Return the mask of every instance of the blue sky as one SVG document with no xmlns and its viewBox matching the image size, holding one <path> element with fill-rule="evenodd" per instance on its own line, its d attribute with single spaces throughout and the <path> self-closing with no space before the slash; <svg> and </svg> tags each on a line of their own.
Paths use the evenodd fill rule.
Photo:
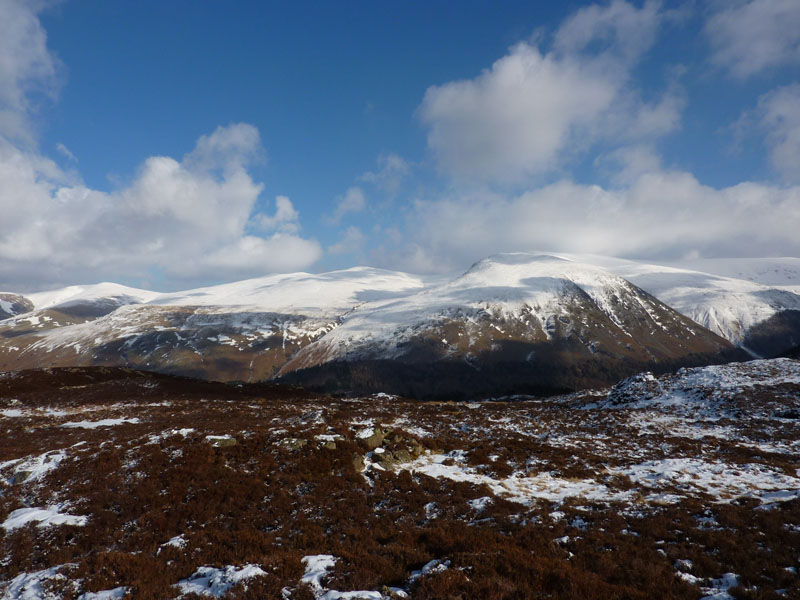
<svg viewBox="0 0 800 600">
<path fill-rule="evenodd" d="M 800 5 L 794 0 L 736 0 L 713 2 L 267 2 L 43 1 L 0 0 L 0 269 L 0 288 L 26 290 L 105 280 L 167 290 L 297 269 L 319 271 L 362 264 L 420 272 L 450 271 L 494 252 L 529 250 L 575 251 L 659 260 L 689 257 L 800 255 Z"/>
</svg>

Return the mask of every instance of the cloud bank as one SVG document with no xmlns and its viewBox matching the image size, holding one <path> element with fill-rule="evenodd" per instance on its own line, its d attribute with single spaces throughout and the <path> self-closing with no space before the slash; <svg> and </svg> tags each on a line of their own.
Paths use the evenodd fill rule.
<svg viewBox="0 0 800 600">
<path fill-rule="evenodd" d="M 800 188 L 786 188 L 747 183 L 719 190 L 703 185 L 689 173 L 675 171 L 643 174 L 629 187 L 614 189 L 579 184 L 566 180 L 512 196 L 486 191 L 417 203 L 407 227 L 413 233 L 399 254 L 388 249 L 378 250 L 376 257 L 387 266 L 425 272 L 458 269 L 484 256 L 498 252 L 546 250 L 656 259 L 679 258 L 687 256 L 773 256 L 776 250 L 795 256 L 800 255 L 800 239 L 797 234 L 797 225 L 800 221 Z"/>
</svg>

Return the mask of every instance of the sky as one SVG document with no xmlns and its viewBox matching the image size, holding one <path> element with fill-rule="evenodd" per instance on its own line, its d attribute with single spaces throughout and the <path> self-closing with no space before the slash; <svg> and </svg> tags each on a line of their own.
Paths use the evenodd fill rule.
<svg viewBox="0 0 800 600">
<path fill-rule="evenodd" d="M 660 261 L 694 258 L 800 256 L 800 1 L 788 0 L 541 2 L 360 1 L 322 2 L 107 0 L 0 0 L 0 290 L 25 292 L 106 281 L 165 291 L 294 271 L 318 272 L 363 265 L 421 273 L 451 272 L 498 252 L 541 251 L 588 253 Z"/>
</svg>

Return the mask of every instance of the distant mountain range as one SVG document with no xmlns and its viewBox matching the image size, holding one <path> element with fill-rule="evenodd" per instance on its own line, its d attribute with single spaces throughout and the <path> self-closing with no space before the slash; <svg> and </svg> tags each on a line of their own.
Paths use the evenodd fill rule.
<svg viewBox="0 0 800 600">
<path fill-rule="evenodd" d="M 504 254 L 483 259 L 458 276 L 427 277 L 363 267 L 328 273 L 279 275 L 176 293 L 158 293 L 105 283 L 32 294 L 0 293 L 0 371 L 53 366 L 127 366 L 225 381 L 279 379 L 330 392 L 387 392 L 420 397 L 464 397 L 564 391 L 608 384 L 641 370 L 667 371 L 679 366 L 698 365 L 789 353 L 800 347 L 800 259 L 760 259 L 702 264 L 718 274 L 595 256 L 529 254 Z"/>
</svg>

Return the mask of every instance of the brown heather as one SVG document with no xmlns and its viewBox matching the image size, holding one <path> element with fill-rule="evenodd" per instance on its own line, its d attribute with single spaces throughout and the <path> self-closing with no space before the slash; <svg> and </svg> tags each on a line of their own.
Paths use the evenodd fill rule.
<svg viewBox="0 0 800 600">
<path fill-rule="evenodd" d="M 243 600 L 278 598 L 287 587 L 293 600 L 313 598 L 312 590 L 299 584 L 306 554 L 332 554 L 339 559 L 324 584 L 335 590 L 381 590 L 385 585 L 407 588 L 413 599 L 698 599 L 701 590 L 677 577 L 674 564 L 679 558 L 693 561 L 692 574 L 705 579 L 735 571 L 742 585 L 729 591 L 736 599 L 800 598 L 800 581 L 784 567 L 797 564 L 800 541 L 800 500 L 788 501 L 771 510 L 757 510 L 753 499 L 719 503 L 701 494 L 669 506 L 593 503 L 575 497 L 558 506 L 543 500 L 527 506 L 494 496 L 489 488 L 403 471 L 370 471 L 371 484 L 354 466 L 354 456 L 366 453 L 354 434 L 368 418 L 431 451 L 465 450 L 468 465 L 501 479 L 517 469 L 545 470 L 565 478 L 596 478 L 615 491 L 633 488 L 630 479 L 605 473 L 615 459 L 592 448 L 597 415 L 580 416 L 567 405 L 548 406 L 546 402 L 486 403 L 475 409 L 462 404 L 425 403 L 395 398 L 352 400 L 315 396 L 297 388 L 261 385 L 229 386 L 114 368 L 39 370 L 0 380 L 0 408 L 23 408 L 26 416 L 1 419 L 0 462 L 66 448 L 67 458 L 41 481 L 10 483 L 0 470 L 0 523 L 16 508 L 69 502 L 69 513 L 90 516 L 87 526 L 25 527 L 0 535 L 0 581 L 52 566 L 70 564 L 61 571 L 79 586 L 55 580 L 47 584 L 66 600 L 85 592 L 130 586 L 130 598 L 161 600 L 179 595 L 175 583 L 192 575 L 198 567 L 256 564 L 268 574 L 233 588 L 227 597 Z M 688 440 L 661 433 L 644 440 L 651 460 L 667 455 L 711 455 L 732 462 L 760 461 L 792 475 L 799 457 L 757 452 L 716 439 Z M 579 448 L 560 447 L 544 438 L 492 426 L 500 420 L 521 427 L 585 434 L 586 444 Z M 603 422 L 599 429 L 622 450 L 641 443 L 622 417 Z M 140 422 L 95 429 L 62 428 L 62 422 L 138 417 Z M 410 574 L 433 559 L 450 560 L 450 569 L 408 582 Z M 214 448 L 206 435 L 232 435 L 237 444 Z M 341 434 L 333 449 L 314 439 L 318 434 Z M 468 501 L 489 495 L 494 500 L 478 513 Z M 178 534 L 186 537 L 186 547 L 161 546 Z M 34 410 L 46 407 L 75 412 L 64 417 Z M 433 519 L 425 508 L 432 502 L 438 511 Z M 185 436 L 169 432 L 183 428 L 195 429 Z M 700 517 L 714 518 L 714 527 L 704 526 Z M 560 520 L 550 516 L 556 509 L 565 514 Z M 421 426 L 429 436 L 413 434 Z"/>
</svg>

